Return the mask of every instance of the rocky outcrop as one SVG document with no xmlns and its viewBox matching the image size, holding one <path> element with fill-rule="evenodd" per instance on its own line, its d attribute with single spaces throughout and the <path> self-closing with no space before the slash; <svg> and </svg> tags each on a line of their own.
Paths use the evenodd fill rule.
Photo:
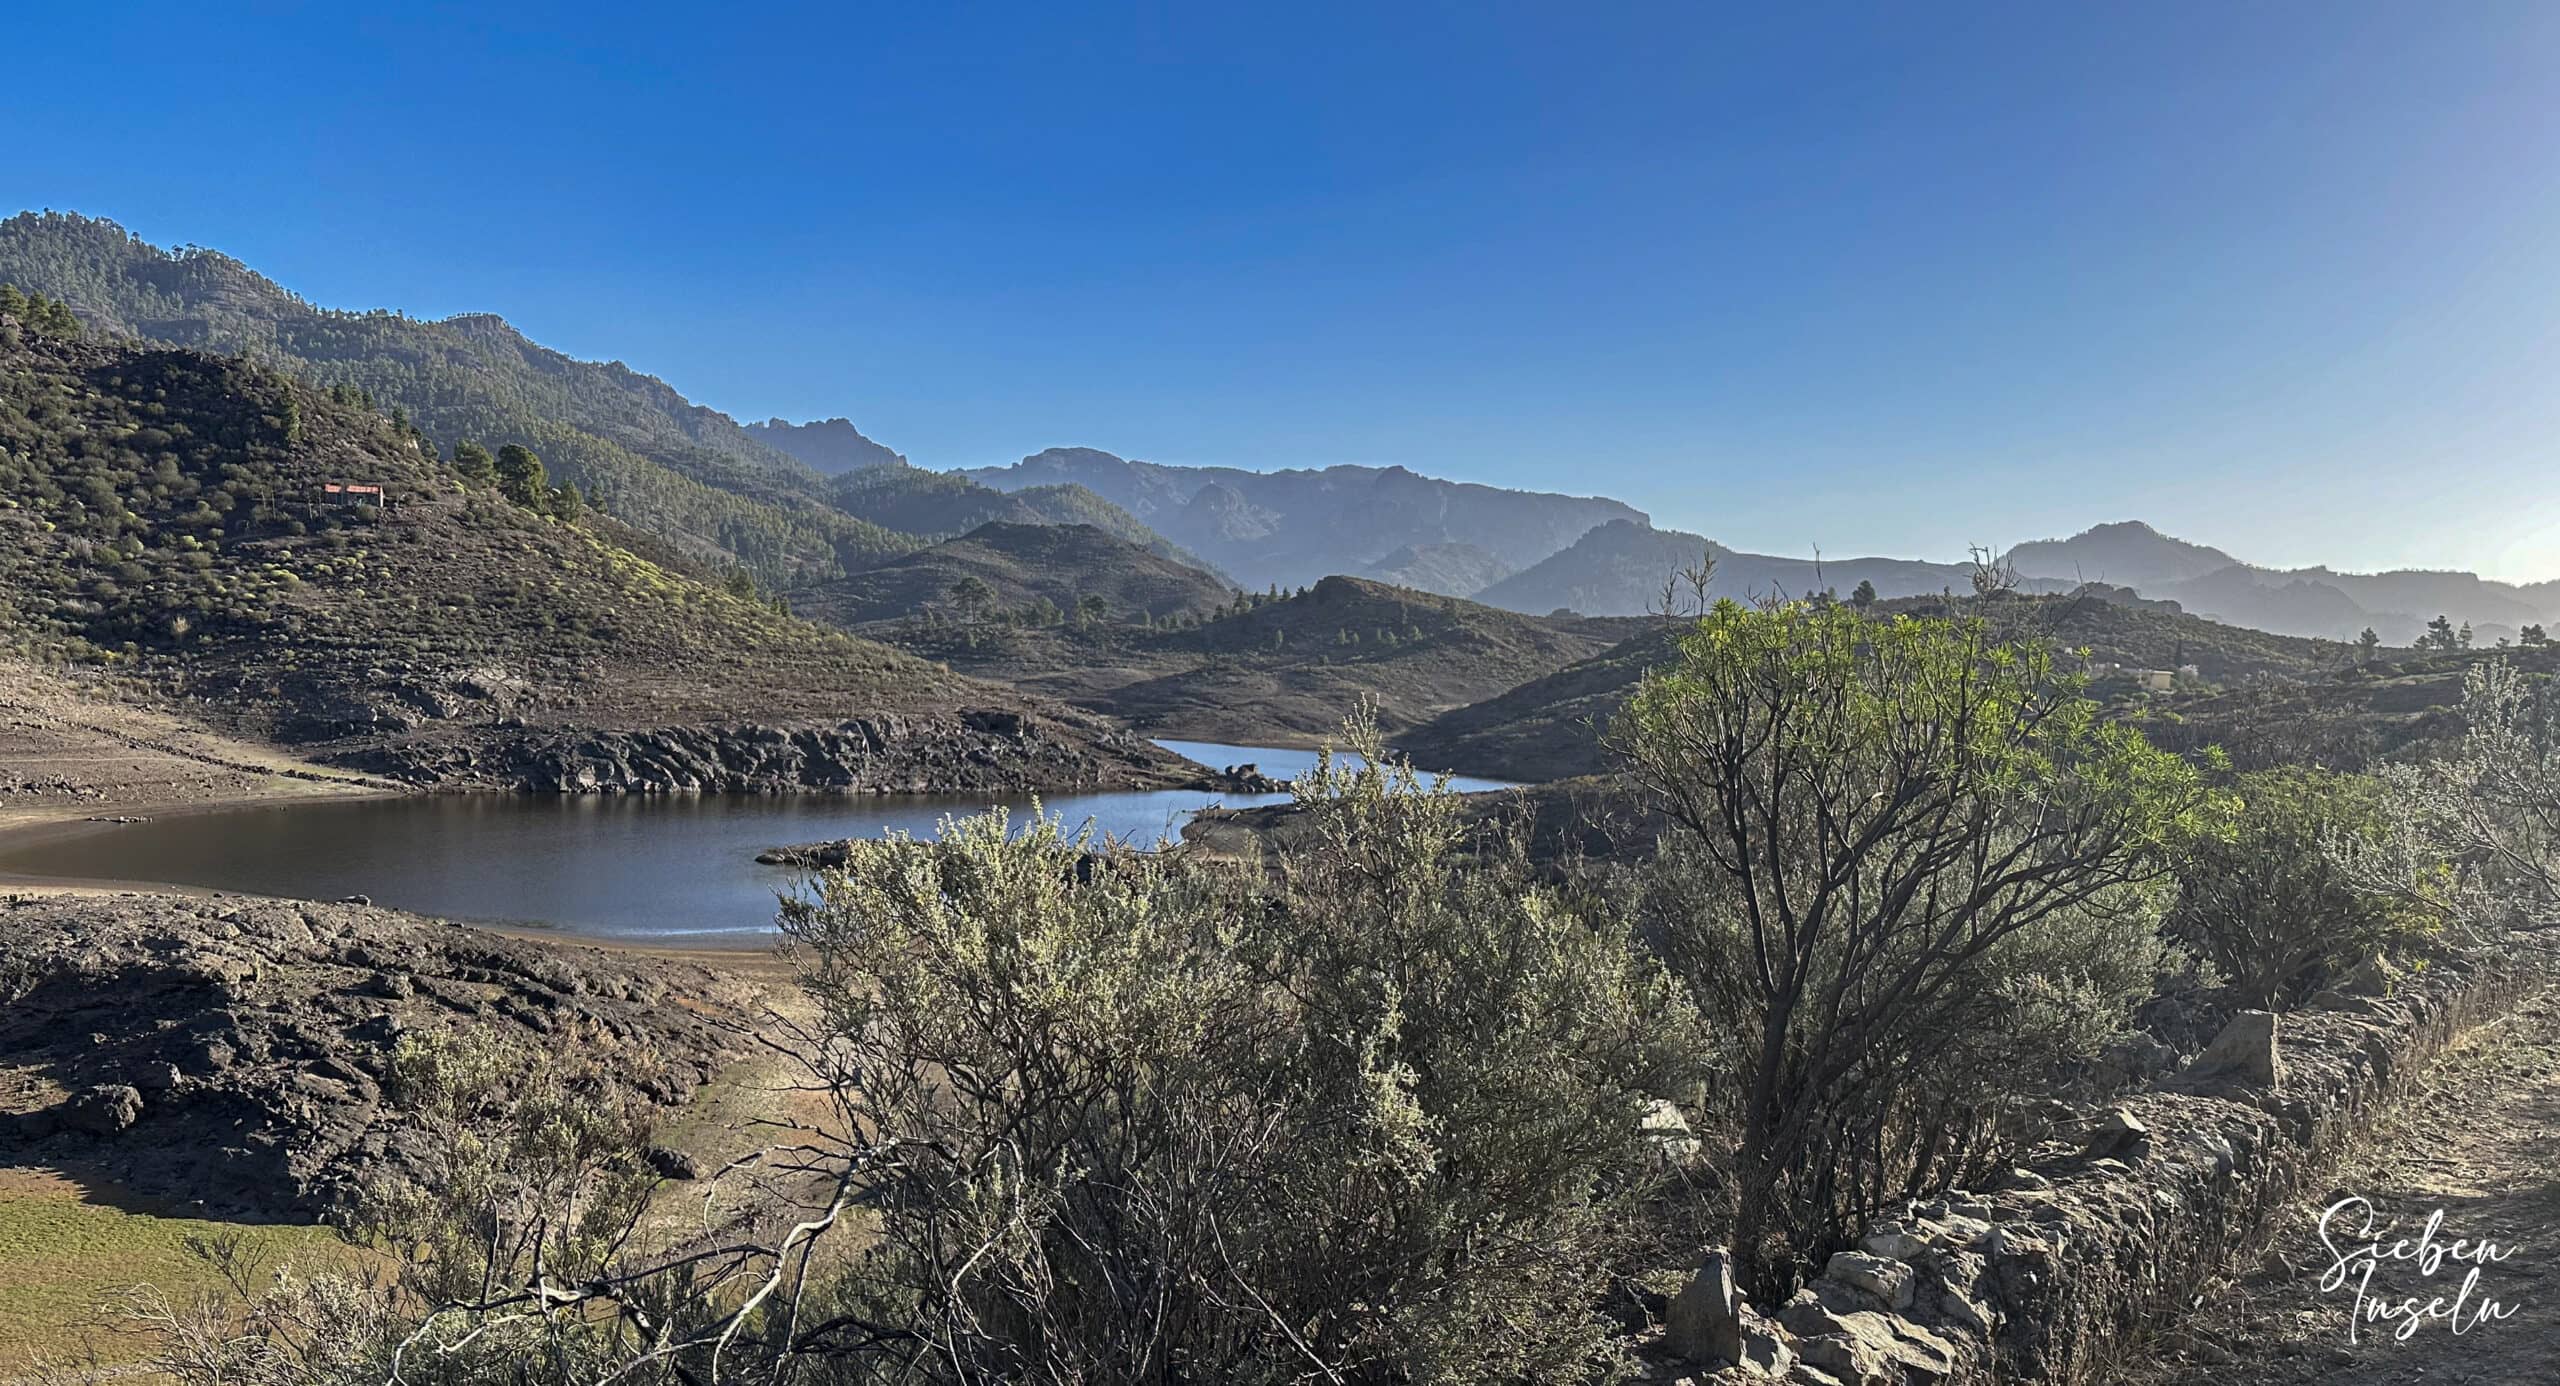
<svg viewBox="0 0 2560 1386">
<path fill-rule="evenodd" d="M 2110 1347 L 2180 1311 L 2226 1259 L 2255 1242 L 2270 1214 L 2302 1194 L 2378 1105 L 2402 1090 L 2406 1077 L 2469 1028 L 2505 1012 L 2548 972 L 2512 959 L 2444 959 L 2385 996 L 2341 990 L 2325 1008 L 2280 1016 L 2245 1011 L 2182 1073 L 2091 1117 L 2075 1143 L 2048 1148 L 1989 1187 L 1918 1202 L 1876 1225 L 1769 1319 L 1730 1294 L 1730 1267 L 1715 1253 L 1670 1306 L 1663 1347 L 1669 1373 L 1730 1386 L 1779 1380 L 1817 1386 L 1959 1386 L 1995 1382 L 2084 1383 L 2105 1365 Z"/>
<path fill-rule="evenodd" d="M 1008 709 L 978 709 L 943 717 L 875 716 L 811 726 L 732 724 L 623 730 L 497 726 L 466 735 L 444 734 L 399 739 L 346 756 L 342 763 L 413 784 L 550 793 L 885 793 L 1165 787 L 1198 780 L 1200 771 L 1130 732 L 1061 729 L 1038 717 Z"/>
<path fill-rule="evenodd" d="M 46 1164 L 106 1177 L 123 1188 L 234 1218 L 312 1217 L 340 1204 L 371 1175 L 420 1166 L 422 1136 L 386 1092 L 395 1045 L 409 1032 L 473 1026 L 531 1047 L 574 1045 L 647 1101 L 672 1107 L 748 1049 L 744 1025 L 760 1012 L 755 991 L 694 964 L 523 940 L 369 907 L 264 900 L 105 895 L 10 899 L 0 914 L 0 1163 Z"/>
</svg>

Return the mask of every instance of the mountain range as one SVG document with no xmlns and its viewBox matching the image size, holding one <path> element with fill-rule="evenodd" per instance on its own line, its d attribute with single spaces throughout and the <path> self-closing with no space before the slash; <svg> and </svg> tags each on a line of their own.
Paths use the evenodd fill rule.
<svg viewBox="0 0 2560 1386">
<path fill-rule="evenodd" d="M 47 211 L 0 220 L 0 280 L 63 302 L 94 331 L 242 357 L 394 416 L 443 450 L 462 440 L 527 446 L 599 508 L 691 562 L 744 571 L 772 591 L 846 576 L 988 523 L 1085 524 L 1246 589 L 1296 588 L 1345 574 L 1531 614 L 1635 615 L 1658 604 L 1666 575 L 1711 553 L 1718 569 L 1711 593 L 1742 598 L 1872 586 L 1885 599 L 1970 587 L 1971 564 L 1894 558 L 1812 559 L 1741 552 L 1684 531 L 1654 528 L 1645 512 L 1610 498 L 1521 491 L 1427 477 L 1398 466 L 1338 465 L 1267 472 L 1134 461 L 1090 448 L 1052 448 L 1009 465 L 940 473 L 917 467 L 843 418 L 744 424 L 618 362 L 580 361 L 542 346 L 488 312 L 428 321 L 392 311 L 323 309 L 217 250 L 155 247 L 105 219 Z M 2487 645 L 2560 618 L 2560 581 L 2515 585 L 2460 572 L 2273 569 L 2127 521 L 2010 548 L 2003 559 L 2030 593 L 2107 582 L 2229 624 L 2346 642 L 2370 628 L 2384 644 L 2410 644 L 2441 614 Z"/>
<path fill-rule="evenodd" d="M 1077 484 L 1124 508 L 1138 520 L 1226 571 L 1248 588 L 1305 586 L 1325 576 L 1358 574 L 1415 546 L 1462 544 L 1487 553 L 1545 555 L 1567 546 L 1596 526 L 1614 521 L 1644 523 L 1644 513 L 1615 500 L 1517 491 L 1426 477 L 1401 467 L 1341 466 L 1268 472 L 1130 461 L 1092 448 L 1053 448 L 1006 467 L 965 471 L 972 480 L 1009 492 L 1047 485 Z"/>
<path fill-rule="evenodd" d="M 2368 627 L 2387 645 L 2412 644 L 2436 615 L 2471 627 L 2477 645 L 2515 638 L 2523 627 L 2560 620 L 2560 580 L 2516 585 L 2455 571 L 2398 570 L 2369 574 L 2343 573 L 2324 566 L 2288 570 L 2252 566 L 2219 549 L 2171 538 L 2138 521 L 2099 525 L 2071 538 L 2018 544 L 2004 557 L 2019 573 L 2043 580 L 2094 580 L 2127 586 L 2211 619 L 2275 633 L 2353 642 Z"/>
<path fill-rule="evenodd" d="M 744 425 L 745 434 L 791 455 L 818 472 L 831 475 L 872 467 L 906 465 L 906 456 L 862 434 L 847 418 L 839 417 L 795 425 L 780 418 Z"/>
</svg>

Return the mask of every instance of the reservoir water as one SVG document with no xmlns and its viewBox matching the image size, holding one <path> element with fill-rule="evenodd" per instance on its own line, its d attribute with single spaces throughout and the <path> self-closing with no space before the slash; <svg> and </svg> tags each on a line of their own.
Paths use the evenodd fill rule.
<svg viewBox="0 0 2560 1386">
<path fill-rule="evenodd" d="M 451 918 L 548 926 L 584 934 L 678 942 L 749 941 L 771 929 L 778 893 L 793 889 L 803 872 L 755 862 L 756 853 L 771 846 L 905 831 L 929 839 L 943 818 L 1006 806 L 1020 822 L 1030 813 L 1031 796 L 587 796 L 473 794 L 294 803 L 171 817 L 0 850 L 0 873 L 165 883 L 320 899 L 362 894 L 379 904 Z M 1144 844 L 1175 836 L 1190 812 L 1210 806 L 1240 807 L 1285 799 L 1199 789 L 1052 794 L 1041 803 L 1050 815 Z M 1267 775 L 1285 779 L 1313 766 L 1315 752 L 1167 740 L 1158 744 L 1214 768 L 1253 762 Z M 1499 781 L 1457 778 L 1460 791 L 1503 787 Z"/>
</svg>

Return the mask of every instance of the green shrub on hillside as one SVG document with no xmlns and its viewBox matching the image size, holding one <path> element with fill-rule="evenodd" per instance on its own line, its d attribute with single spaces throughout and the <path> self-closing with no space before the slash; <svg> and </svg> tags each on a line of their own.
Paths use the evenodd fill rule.
<svg viewBox="0 0 2560 1386">
<path fill-rule="evenodd" d="M 1630 1244 L 1650 1146 L 1639 1124 L 1650 1098 L 1679 1086 L 1687 1065 L 1664 976 L 1574 900 L 1532 884 L 1516 854 L 1471 866 L 1455 801 L 1417 792 L 1408 771 L 1331 767 L 1301 788 L 1320 840 L 1282 862 L 1279 887 L 1148 856 L 1096 865 L 1050 822 L 1014 834 L 1000 817 L 954 824 L 941 849 L 868 841 L 783 921 L 818 1001 L 846 1125 L 865 1134 L 843 1156 L 877 1206 L 877 1246 L 846 1284 L 853 1321 L 892 1340 L 868 1350 L 916 1379 L 1220 1380 L 1546 1381 L 1596 1369 L 1610 1337 L 1598 1313 L 1611 1261 Z"/>
<path fill-rule="evenodd" d="M 2336 974 L 2430 929 L 2431 920 L 2400 902 L 2361 889 L 2323 845 L 2348 841 L 2370 849 L 2385 832 L 2383 786 L 2369 777 L 2305 768 L 2289 768 L 2245 774 L 2233 785 L 2242 805 L 2232 836 L 2200 838 L 2181 854 L 2177 866 L 2178 897 L 2166 924 L 2172 936 L 2220 972 L 2247 1007 L 2288 1006 L 2300 1002 Z"/>
<path fill-rule="evenodd" d="M 2006 1107 L 2052 1064 L 2090 1052 L 2122 1026 L 2160 960 L 2155 887 L 2186 844 L 2219 831 L 2227 806 L 2188 764 L 2107 721 L 2041 645 L 2004 645 L 1981 621 L 1906 617 L 1874 621 L 1846 605 L 1746 609 L 1725 601 L 1681 639 L 1676 663 L 1647 675 L 1617 731 L 1636 775 L 1669 825 L 1655 882 L 1656 929 L 1719 1032 L 1733 1035 L 1724 1116 L 1738 1136 L 1736 1250 L 1756 1301 L 1779 1302 L 1868 1216 L 1898 1200 L 1982 1175 L 2010 1153 Z"/>
</svg>

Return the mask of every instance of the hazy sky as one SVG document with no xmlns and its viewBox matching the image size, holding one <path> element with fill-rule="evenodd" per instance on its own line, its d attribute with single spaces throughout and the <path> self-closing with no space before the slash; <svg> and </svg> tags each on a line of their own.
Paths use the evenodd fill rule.
<svg viewBox="0 0 2560 1386">
<path fill-rule="evenodd" d="M 1697 5 L 940 5 L 241 6 L 132 0 L 16 10 L 0 109 L 0 200 L 112 216 L 152 240 L 223 248 L 327 306 L 499 311 L 548 345 L 627 362 L 739 417 L 844 415 L 927 466 L 999 463 L 1052 444 L 1250 468 L 1371 461 L 1495 484 L 1612 494 L 1740 548 L 1941 555 L 2135 516 L 2262 563 L 2462 567 L 2520 579 L 2560 573 L 2560 4 Z"/>
</svg>

